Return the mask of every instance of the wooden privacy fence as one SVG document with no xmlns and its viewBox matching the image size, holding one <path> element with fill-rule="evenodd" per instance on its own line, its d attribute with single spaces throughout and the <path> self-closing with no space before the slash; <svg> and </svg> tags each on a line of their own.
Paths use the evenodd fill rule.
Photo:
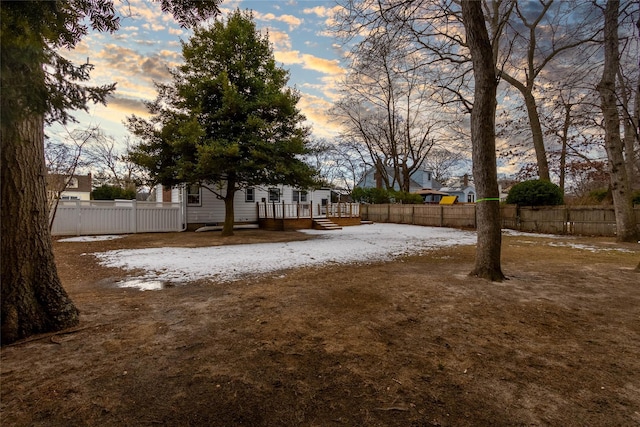
<svg viewBox="0 0 640 427">
<path fill-rule="evenodd" d="M 184 230 L 184 212 L 181 203 L 138 202 L 134 200 L 100 201 L 88 201 L 75 200 L 71 201 L 60 201 L 56 211 L 52 229 L 52 235 L 79 235 L 144 233 L 149 232 L 172 232 Z"/>
<path fill-rule="evenodd" d="M 518 207 L 514 205 L 501 205 L 502 227 L 521 231 L 554 234 L 594 235 L 599 236 L 615 236 L 616 231 L 615 214 L 612 206 L 564 206 L 542 207 Z M 476 204 L 436 205 L 401 205 L 393 204 L 373 205 L 363 204 L 360 208 L 361 219 L 377 222 L 386 222 L 433 226 L 476 228 Z M 640 226 L 640 206 L 635 206 L 636 221 Z"/>
</svg>

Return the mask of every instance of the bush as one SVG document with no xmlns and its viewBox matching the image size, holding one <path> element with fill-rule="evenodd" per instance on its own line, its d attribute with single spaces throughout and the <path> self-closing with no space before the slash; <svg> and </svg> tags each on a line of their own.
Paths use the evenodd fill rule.
<svg viewBox="0 0 640 427">
<path fill-rule="evenodd" d="M 607 198 L 611 199 L 611 196 L 609 191 L 606 187 L 605 189 L 601 189 L 593 190 L 589 192 L 589 198 L 594 200 L 599 203 L 601 203 L 607 199 Z"/>
<path fill-rule="evenodd" d="M 93 200 L 110 200 L 121 199 L 132 200 L 136 198 L 136 194 L 134 190 L 128 189 L 124 189 L 120 187 L 111 185 L 106 185 L 106 184 L 96 188 L 92 191 L 91 196 Z"/>
<path fill-rule="evenodd" d="M 398 191 L 391 191 L 381 188 L 361 188 L 357 187 L 352 192 L 352 199 L 356 202 L 362 203 L 379 204 L 397 203 L 408 204 L 422 204 L 423 200 L 421 196 L 416 194 Z"/>
<path fill-rule="evenodd" d="M 411 193 L 398 191 L 393 191 L 390 195 L 392 199 L 395 203 L 408 204 L 423 204 L 424 202 L 423 197 L 418 194 Z"/>
<path fill-rule="evenodd" d="M 511 204 L 516 204 L 522 206 L 550 206 L 563 204 L 563 196 L 560 188 L 556 185 L 548 181 L 536 180 L 532 180 L 519 183 L 513 186 L 508 195 L 506 203 Z"/>
</svg>

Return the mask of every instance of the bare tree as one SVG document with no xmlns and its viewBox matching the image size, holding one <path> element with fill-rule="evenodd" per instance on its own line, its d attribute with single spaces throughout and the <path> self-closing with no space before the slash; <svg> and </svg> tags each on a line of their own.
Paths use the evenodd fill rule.
<svg viewBox="0 0 640 427">
<path fill-rule="evenodd" d="M 451 150 L 444 148 L 433 148 L 427 158 L 425 163 L 429 170 L 433 172 L 433 179 L 438 182 L 443 183 L 447 182 L 452 176 L 453 169 L 466 159 L 466 154 L 460 151 Z"/>
<path fill-rule="evenodd" d="M 342 140 L 338 140 L 330 142 L 323 140 L 313 142 L 311 149 L 312 152 L 307 161 L 319 172 L 321 178 L 328 186 L 335 187 L 350 193 L 366 172 L 367 166 L 362 152 L 358 151 L 359 147 L 355 144 Z"/>
<path fill-rule="evenodd" d="M 493 28 L 493 33 L 501 41 L 498 52 L 500 56 L 498 61 L 500 77 L 511 85 L 522 95 L 526 109 L 531 137 L 536 156 L 539 179 L 550 180 L 550 172 L 544 138 L 543 128 L 540 119 L 538 100 L 541 93 L 538 81 L 545 70 L 551 65 L 553 60 L 561 56 L 564 61 L 571 63 L 570 59 L 566 54 L 587 43 L 594 43 L 599 29 L 595 27 L 594 13 L 596 9 L 585 2 L 538 0 L 537 4 L 533 2 L 524 3 L 515 1 L 515 12 L 509 26 L 505 28 Z M 561 79 L 567 73 L 559 73 Z M 573 71 L 572 67 L 565 68 Z"/>
<path fill-rule="evenodd" d="M 617 104 L 616 83 L 616 78 L 619 68 L 619 48 L 618 25 L 620 0 L 608 0 L 606 6 L 604 14 L 604 62 L 602 78 L 597 88 L 600 94 L 605 130 L 605 145 L 609 162 L 609 169 L 611 180 L 611 188 L 616 216 L 617 241 L 634 242 L 638 241 L 638 235 L 632 201 L 632 193 L 625 158 L 625 145 L 620 135 L 620 117 Z"/>
<path fill-rule="evenodd" d="M 463 0 L 461 4 L 467 44 L 472 58 L 475 84 L 474 103 L 471 115 L 471 135 L 473 151 L 473 174 L 478 196 L 477 205 L 477 245 L 475 265 L 470 275 L 501 282 L 504 278 L 501 268 L 501 224 L 495 148 L 495 118 L 497 102 L 496 97 L 498 82 L 495 72 L 495 65 L 492 45 L 485 24 L 485 20 L 480 2 L 472 0 Z"/>
<path fill-rule="evenodd" d="M 417 170 L 421 168 L 434 143 L 436 133 L 442 125 L 433 103 L 430 104 L 432 88 L 428 85 L 426 68 L 421 64 L 421 59 L 407 50 L 403 40 L 394 39 L 388 34 L 382 34 L 375 38 L 369 38 L 358 44 L 352 56 L 351 69 L 344 82 L 343 98 L 335 104 L 333 111 L 345 130 L 343 137 L 352 141 L 359 141 L 366 149 L 386 187 L 390 189 L 396 186 L 402 191 L 409 191 L 410 177 Z M 391 175 L 387 172 L 388 168 L 393 171 Z"/>
<path fill-rule="evenodd" d="M 114 138 L 98 131 L 94 136 L 94 140 L 87 154 L 91 161 L 95 171 L 95 178 L 98 183 L 105 184 L 114 185 L 124 189 L 136 191 L 137 187 L 144 182 L 144 172 L 142 168 L 133 162 L 129 160 L 128 154 L 132 146 L 129 135 L 126 137 L 123 143 L 118 144 Z"/>
<path fill-rule="evenodd" d="M 89 162 L 86 158 L 86 150 L 99 130 L 98 126 L 91 126 L 87 129 L 71 131 L 65 126 L 66 138 L 66 142 L 55 142 L 47 139 L 44 150 L 45 160 L 48 175 L 46 185 L 47 185 L 48 205 L 50 214 L 49 223 L 49 229 L 52 228 L 55 218 L 61 195 L 68 187 L 77 169 L 87 166 Z"/>
</svg>

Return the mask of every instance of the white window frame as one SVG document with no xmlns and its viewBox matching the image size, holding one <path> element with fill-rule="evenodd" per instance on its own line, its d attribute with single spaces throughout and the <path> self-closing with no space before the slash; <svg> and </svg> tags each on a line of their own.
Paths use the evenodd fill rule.
<svg viewBox="0 0 640 427">
<path fill-rule="evenodd" d="M 202 187 L 196 184 L 190 184 L 192 185 L 187 185 L 186 198 L 187 196 L 187 206 L 202 206 Z M 197 201 L 192 201 L 192 197 L 196 197 L 196 193 L 192 191 L 194 187 L 197 187 Z"/>
<path fill-rule="evenodd" d="M 303 190 L 293 190 L 293 194 L 292 201 L 295 202 L 301 202 L 303 203 L 308 201 L 308 192 Z"/>
<path fill-rule="evenodd" d="M 255 188 L 251 187 L 249 187 L 245 189 L 245 202 L 255 202 Z"/>
<path fill-rule="evenodd" d="M 280 201 L 280 190 L 277 188 L 269 188 L 268 191 L 268 199 L 269 203 L 279 203 Z M 273 195 L 275 195 L 278 197 L 273 197 Z"/>
<path fill-rule="evenodd" d="M 78 179 L 77 177 L 69 177 L 65 188 L 68 189 L 78 189 L 79 184 Z"/>
</svg>

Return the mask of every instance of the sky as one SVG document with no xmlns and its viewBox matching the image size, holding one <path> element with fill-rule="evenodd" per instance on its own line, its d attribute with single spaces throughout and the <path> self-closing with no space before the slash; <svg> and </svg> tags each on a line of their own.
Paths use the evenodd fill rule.
<svg viewBox="0 0 640 427">
<path fill-rule="evenodd" d="M 87 128 L 91 125 L 98 125 L 108 135 L 121 142 L 128 133 L 123 121 L 133 114 L 145 117 L 147 112 L 143 102 L 154 100 L 156 96 L 154 82 L 167 82 L 171 81 L 168 69 L 182 63 L 180 40 L 187 41 L 192 32 L 180 27 L 170 14 L 163 14 L 158 3 L 141 0 L 128 0 L 128 8 L 125 2 L 115 2 L 122 16 L 120 29 L 114 34 L 91 32 L 71 51 L 60 52 L 76 63 L 88 62 L 95 65 L 89 85 L 101 85 L 117 82 L 116 91 L 107 106 L 91 105 L 89 113 L 78 112 L 74 115 L 80 122 L 67 127 Z M 226 0 L 220 5 L 224 16 L 238 8 L 252 10 L 258 30 L 268 33 L 277 64 L 290 71 L 289 86 L 297 88 L 302 95 L 298 105 L 312 129 L 312 137 L 329 139 L 336 135 L 336 127 L 326 112 L 337 96 L 336 89 L 346 70 L 341 62 L 341 49 L 328 30 L 336 5 L 332 0 Z M 52 138 L 66 133 L 57 125 L 46 131 Z"/>
</svg>

